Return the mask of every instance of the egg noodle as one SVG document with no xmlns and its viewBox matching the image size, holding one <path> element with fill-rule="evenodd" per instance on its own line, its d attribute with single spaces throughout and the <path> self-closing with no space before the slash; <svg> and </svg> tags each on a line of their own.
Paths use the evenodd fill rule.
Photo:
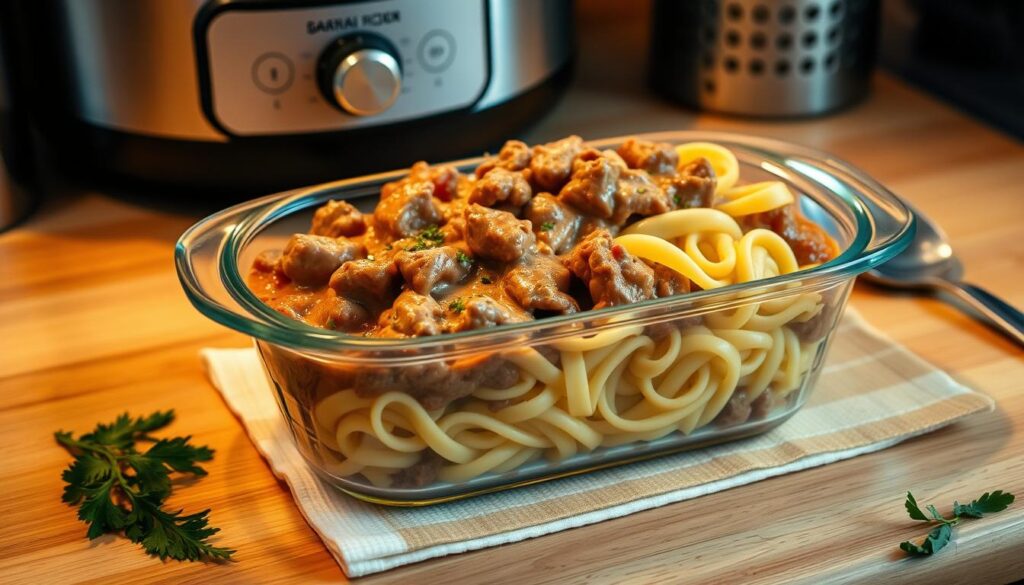
<svg viewBox="0 0 1024 585">
<path fill-rule="evenodd" d="M 479 388 L 468 398 L 431 412 L 406 393 L 394 391 L 363 398 L 350 388 L 324 397 L 313 408 L 320 438 L 333 452 L 326 471 L 341 477 L 360 474 L 375 485 L 390 486 L 392 474 L 416 464 L 429 449 L 443 460 L 437 480 L 458 483 L 486 473 L 505 473 L 541 456 L 557 461 L 604 446 L 651 440 L 676 432 L 688 434 L 714 421 L 737 391 L 746 393 L 746 405 L 759 399 L 775 405 L 800 386 L 821 342 L 803 342 L 787 324 L 806 322 L 822 311 L 822 297 L 818 293 L 803 293 L 645 328 L 639 325 L 625 326 L 587 336 L 550 343 L 559 358 L 555 363 L 535 348 L 519 348 L 501 353 L 520 370 L 519 381 L 507 389 Z M 778 234 L 762 228 L 743 232 L 735 218 L 792 204 L 795 198 L 781 181 L 732 187 L 738 176 L 737 159 L 726 148 L 705 142 L 679 145 L 680 161 L 707 157 L 719 178 L 716 207 L 672 211 L 631 224 L 614 241 L 635 256 L 667 266 L 705 290 L 791 273 L 801 269 L 789 245 Z"/>
</svg>

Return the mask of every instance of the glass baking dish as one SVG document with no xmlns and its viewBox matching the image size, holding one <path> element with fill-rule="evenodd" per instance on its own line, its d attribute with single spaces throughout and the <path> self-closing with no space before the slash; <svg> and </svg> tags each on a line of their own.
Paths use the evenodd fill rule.
<svg viewBox="0 0 1024 585">
<path fill-rule="evenodd" d="M 808 270 L 744 284 L 482 330 L 407 339 L 367 338 L 311 327 L 268 308 L 247 287 L 244 276 L 259 251 L 283 247 L 289 235 L 307 231 L 314 209 L 332 199 L 344 198 L 366 211 L 373 207 L 381 184 L 405 175 L 405 170 L 329 183 L 253 200 L 216 213 L 186 230 L 176 246 L 176 267 L 191 303 L 210 319 L 252 336 L 284 418 L 302 455 L 326 481 L 356 498 L 391 505 L 424 505 L 518 486 L 767 432 L 795 414 L 811 393 L 856 276 L 898 254 L 913 237 L 914 215 L 900 200 L 861 171 L 824 153 L 773 140 L 710 132 L 671 132 L 641 135 L 641 139 L 677 143 L 705 141 L 721 144 L 736 154 L 744 183 L 778 179 L 799 195 L 803 214 L 824 228 L 839 243 L 840 253 L 834 260 Z M 457 386 L 473 395 L 449 404 L 443 412 L 428 410 L 414 398 Z M 606 396 L 644 395 L 622 413 Z M 599 148 L 617 147 L 623 137 L 589 142 Z M 452 162 L 464 172 L 483 159 Z M 417 473 L 437 478 L 418 486 Z M 378 438 L 364 442 L 369 425 Z M 491 382 L 500 377 L 508 381 L 499 387 Z"/>
</svg>

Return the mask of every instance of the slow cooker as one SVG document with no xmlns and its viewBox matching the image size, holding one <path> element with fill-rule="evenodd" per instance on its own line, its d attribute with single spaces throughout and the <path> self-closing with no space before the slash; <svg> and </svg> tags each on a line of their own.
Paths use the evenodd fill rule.
<svg viewBox="0 0 1024 585">
<path fill-rule="evenodd" d="M 13 0 L 3 3 L 0 22 L 17 92 L 44 150 L 62 166 L 181 186 L 261 192 L 393 168 L 420 158 L 440 160 L 481 152 L 519 131 L 551 107 L 569 77 L 573 42 L 571 0 L 380 0 L 376 1 L 266 0 Z"/>
</svg>

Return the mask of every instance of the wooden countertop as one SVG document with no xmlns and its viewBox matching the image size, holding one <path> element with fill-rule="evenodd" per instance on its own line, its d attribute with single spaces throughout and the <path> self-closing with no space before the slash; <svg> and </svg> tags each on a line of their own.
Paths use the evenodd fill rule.
<svg viewBox="0 0 1024 585">
<path fill-rule="evenodd" d="M 204 346 L 242 346 L 248 340 L 201 317 L 185 300 L 171 266 L 173 242 L 199 214 L 156 210 L 137 200 L 80 192 L 52 200 L 26 225 L 0 236 L 0 443 L 4 465 L 0 511 L 0 582 L 340 582 L 345 576 L 298 512 L 284 486 L 275 479 L 202 373 L 196 351 Z M 430 561 L 358 580 L 362 583 L 584 582 L 731 581 L 998 582 L 1024 578 L 1024 499 L 999 515 L 964 524 L 950 548 L 924 561 L 903 558 L 896 543 L 922 533 L 902 512 L 906 489 L 942 506 L 1000 487 L 1024 496 L 1024 368 L 1021 349 L 938 300 L 885 294 L 858 284 L 852 303 L 875 325 L 960 380 L 994 397 L 996 411 L 874 454 L 526 542 Z M 1024 146 L 882 75 L 869 100 L 845 112 L 821 119 L 771 123 L 693 114 L 635 91 L 609 91 L 585 74 L 551 116 L 525 138 L 535 141 L 580 131 L 593 138 L 632 132 L 691 128 L 736 131 L 781 138 L 826 149 L 862 167 L 940 222 L 948 231 L 970 277 L 1019 307 L 1024 305 Z M 172 429 L 217 449 L 209 476 L 176 493 L 172 502 L 192 511 L 209 505 L 222 542 L 238 549 L 236 562 L 219 565 L 161 563 L 122 538 L 106 537 L 90 543 L 71 509 L 60 503 L 60 472 L 70 458 L 51 438 L 57 428 L 81 432 L 126 410 L 138 414 L 173 406 L 181 416 Z"/>
</svg>

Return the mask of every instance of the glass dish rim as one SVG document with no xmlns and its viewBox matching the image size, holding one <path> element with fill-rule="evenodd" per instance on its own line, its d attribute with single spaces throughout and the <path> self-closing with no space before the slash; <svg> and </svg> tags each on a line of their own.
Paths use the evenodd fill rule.
<svg viewBox="0 0 1024 585">
<path fill-rule="evenodd" d="M 660 141 L 706 141 L 738 146 L 757 153 L 765 161 L 811 182 L 842 202 L 857 222 L 853 240 L 837 258 L 814 268 L 777 277 L 678 296 L 652 299 L 636 303 L 484 329 L 433 336 L 399 339 L 366 337 L 317 328 L 279 314 L 260 301 L 248 287 L 237 265 L 238 252 L 263 229 L 289 214 L 312 206 L 301 203 L 341 190 L 375 186 L 407 174 L 408 168 L 351 178 L 273 194 L 224 209 L 197 222 L 182 234 L 175 247 L 175 262 L 179 279 L 191 303 L 205 316 L 228 327 L 266 341 L 299 350 L 316 351 L 379 351 L 439 348 L 443 351 L 470 341 L 490 341 L 475 347 L 476 352 L 503 341 L 499 338 L 552 330 L 550 335 L 533 337 L 534 344 L 582 333 L 566 327 L 596 319 L 607 320 L 599 326 L 584 328 L 589 335 L 605 328 L 637 323 L 637 317 L 615 320 L 631 313 L 660 309 L 665 313 L 671 311 L 674 318 L 766 300 L 812 286 L 825 286 L 863 272 L 891 258 L 904 249 L 913 236 L 916 221 L 911 209 L 883 186 L 856 167 L 822 151 L 779 140 L 723 132 L 673 131 L 630 135 L 586 141 L 588 145 L 603 148 L 615 145 L 630 137 Z M 205 294 L 191 271 L 189 243 L 208 225 L 241 211 L 247 214 L 229 228 L 220 243 L 216 263 L 221 285 L 246 314 L 235 312 Z M 868 250 L 876 231 L 871 213 L 866 210 L 859 189 L 836 176 L 835 171 L 843 172 L 898 208 L 908 219 L 893 233 Z M 839 192 L 799 168 L 809 163 L 789 160 L 797 156 L 813 161 L 812 166 L 847 188 L 847 193 Z M 462 168 L 480 163 L 484 156 L 443 163 Z M 796 167 L 786 161 L 799 163 Z"/>
</svg>

